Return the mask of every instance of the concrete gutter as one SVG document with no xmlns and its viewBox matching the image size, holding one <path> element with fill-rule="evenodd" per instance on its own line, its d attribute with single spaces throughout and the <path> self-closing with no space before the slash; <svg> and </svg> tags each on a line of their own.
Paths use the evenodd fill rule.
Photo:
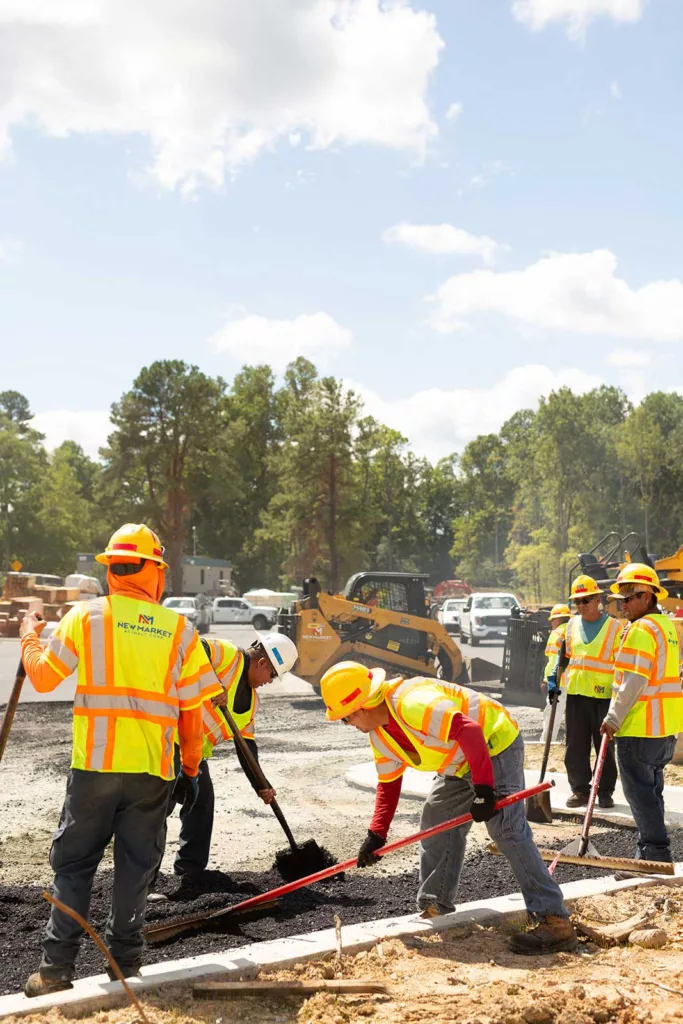
<svg viewBox="0 0 683 1024">
<path fill-rule="evenodd" d="M 212 953 L 143 967 L 141 979 L 132 979 L 129 984 L 137 996 L 165 986 L 188 985 L 200 980 L 228 979 L 263 968 L 281 968 L 304 961 L 324 958 L 336 953 L 336 933 L 331 929 L 249 945 L 221 953 Z M 417 914 L 357 924 L 342 929 L 343 951 L 348 954 L 371 948 L 380 940 L 444 931 L 471 923 L 486 925 L 512 924 L 525 913 L 521 893 L 466 903 L 452 914 L 424 921 Z M 42 1013 L 54 1008 L 64 1008 L 66 1016 L 77 1016 L 125 1003 L 126 997 L 121 983 L 110 982 L 105 974 L 78 980 L 70 990 L 32 999 L 18 993 L 0 998 L 0 1020 L 6 1017 Z M 622 890 L 658 885 L 683 886 L 683 863 L 677 863 L 674 877 L 649 877 L 618 882 L 612 877 L 581 880 L 560 886 L 566 901 Z"/>
</svg>

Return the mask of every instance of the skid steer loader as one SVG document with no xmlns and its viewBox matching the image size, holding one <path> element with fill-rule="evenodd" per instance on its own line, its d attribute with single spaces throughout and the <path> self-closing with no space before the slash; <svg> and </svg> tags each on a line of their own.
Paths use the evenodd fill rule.
<svg viewBox="0 0 683 1024">
<path fill-rule="evenodd" d="M 311 577 L 304 581 L 302 599 L 278 614 L 278 627 L 298 645 L 299 657 L 293 671 L 317 687 L 323 673 L 333 664 L 348 658 L 373 667 L 383 667 L 389 674 L 409 677 L 423 675 L 465 684 L 469 679 L 460 650 L 442 625 L 430 617 L 425 591 L 426 575 L 395 573 L 364 572 L 351 576 L 342 594 L 333 595 L 322 591 L 318 581 Z"/>
</svg>

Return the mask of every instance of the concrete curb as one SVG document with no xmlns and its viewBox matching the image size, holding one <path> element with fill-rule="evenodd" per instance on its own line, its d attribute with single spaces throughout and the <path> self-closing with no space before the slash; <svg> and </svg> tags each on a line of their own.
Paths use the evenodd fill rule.
<svg viewBox="0 0 683 1024">
<path fill-rule="evenodd" d="M 308 960 L 321 958 L 336 952 L 336 931 L 332 929 L 249 945 L 222 953 L 213 953 L 143 967 L 142 979 L 132 979 L 129 984 L 136 995 L 166 986 L 192 983 L 199 980 L 225 978 L 266 967 L 281 967 Z M 380 940 L 448 930 L 472 922 L 482 925 L 513 923 L 516 917 L 525 913 L 521 893 L 463 904 L 454 914 L 424 921 L 417 914 L 352 925 L 342 929 L 343 952 L 351 953 L 370 948 Z M 22 993 L 0 997 L 0 1018 L 41 1013 L 53 1008 L 68 1007 L 68 1016 L 80 1015 L 91 1010 L 102 1010 L 127 1002 L 122 984 L 110 982 L 105 974 L 75 981 L 73 989 L 28 1000 Z M 618 882 L 612 877 L 581 880 L 560 886 L 566 901 L 622 890 L 660 885 L 683 886 L 683 863 L 678 863 L 674 877 L 649 877 Z"/>
</svg>

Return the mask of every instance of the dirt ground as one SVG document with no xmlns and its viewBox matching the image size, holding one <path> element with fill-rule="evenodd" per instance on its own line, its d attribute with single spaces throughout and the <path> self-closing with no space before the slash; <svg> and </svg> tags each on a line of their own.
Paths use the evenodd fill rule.
<svg viewBox="0 0 683 1024">
<path fill-rule="evenodd" d="M 329 979 L 334 978 L 381 981 L 390 986 L 389 994 L 340 996 L 323 993 L 307 998 L 245 997 L 232 1000 L 195 999 L 189 986 L 163 990 L 143 998 L 144 1011 L 152 1024 L 360 1024 L 368 1021 L 380 1024 L 427 1021 L 433 1024 L 630 1024 L 666 1024 L 683 1018 L 683 894 L 679 888 L 661 886 L 606 895 L 574 904 L 575 915 L 594 924 L 621 921 L 644 909 L 655 910 L 654 924 L 667 932 L 668 940 L 663 949 L 648 950 L 628 945 L 605 949 L 585 941 L 579 953 L 533 958 L 518 957 L 507 950 L 507 930 L 472 926 L 403 940 L 383 940 L 367 952 L 294 965 L 293 969 L 259 973 L 259 980 Z M 130 1006 L 78 1017 L 88 1024 L 136 1024 L 140 1014 Z M 66 1016 L 57 1011 L 20 1018 L 28 1024 L 63 1024 Z"/>
<path fill-rule="evenodd" d="M 548 767 L 548 771 L 554 772 L 565 773 L 564 760 L 565 748 L 563 743 L 551 745 Z M 674 786 L 683 786 L 683 765 L 677 765 L 669 764 L 664 771 L 665 785 Z M 541 745 L 527 746 L 525 762 L 527 768 L 540 767 L 543 753 Z"/>
</svg>

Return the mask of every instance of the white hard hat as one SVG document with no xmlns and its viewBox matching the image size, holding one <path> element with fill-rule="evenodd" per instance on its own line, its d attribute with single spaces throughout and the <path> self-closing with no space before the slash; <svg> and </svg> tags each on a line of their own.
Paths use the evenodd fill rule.
<svg viewBox="0 0 683 1024">
<path fill-rule="evenodd" d="M 298 658 L 298 651 L 296 646 L 290 638 L 282 633 L 275 632 L 261 633 L 257 631 L 258 642 L 262 646 L 279 678 L 283 677 L 285 673 L 292 670 Z"/>
</svg>

